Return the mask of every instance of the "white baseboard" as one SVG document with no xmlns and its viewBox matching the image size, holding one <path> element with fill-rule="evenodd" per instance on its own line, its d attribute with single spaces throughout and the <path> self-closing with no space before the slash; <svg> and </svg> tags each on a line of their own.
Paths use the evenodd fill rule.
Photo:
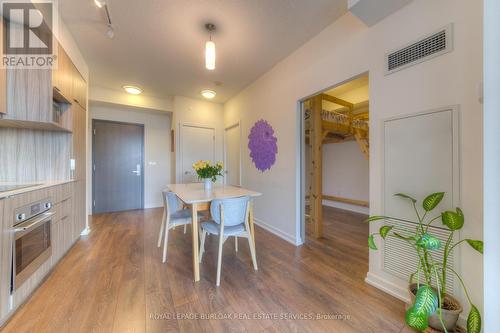
<svg viewBox="0 0 500 333">
<path fill-rule="evenodd" d="M 91 230 L 89 227 L 87 227 L 83 230 L 82 231 L 80 235 L 83 236 L 90 234 Z"/>
<path fill-rule="evenodd" d="M 161 203 L 149 203 L 144 205 L 144 209 L 160 208 L 163 207 L 163 203 L 159 202 Z"/>
<path fill-rule="evenodd" d="M 340 202 L 327 200 L 323 200 L 322 203 L 325 206 L 342 209 L 359 213 L 367 215 L 369 215 L 369 208 Z"/>
<path fill-rule="evenodd" d="M 407 303 L 410 301 L 407 288 L 406 287 L 402 287 L 396 284 L 376 275 L 372 273 L 368 272 L 366 277 L 365 282 L 397 298 L 402 301 Z"/>
<path fill-rule="evenodd" d="M 256 218 L 254 218 L 254 223 L 273 234 L 290 243 L 296 246 L 301 244 L 297 244 L 297 242 L 296 237 L 284 232 L 277 228 L 263 221 Z"/>
</svg>

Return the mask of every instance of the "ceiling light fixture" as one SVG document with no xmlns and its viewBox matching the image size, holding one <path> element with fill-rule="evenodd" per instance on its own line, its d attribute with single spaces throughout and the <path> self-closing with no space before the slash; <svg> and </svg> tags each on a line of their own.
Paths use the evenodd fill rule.
<svg viewBox="0 0 500 333">
<path fill-rule="evenodd" d="M 215 68 L 216 54 L 216 49 L 215 44 L 212 40 L 212 32 L 216 30 L 216 29 L 215 25 L 211 23 L 204 24 L 206 29 L 209 33 L 209 40 L 206 42 L 205 47 L 205 65 L 206 69 L 210 70 L 214 70 Z"/>
<path fill-rule="evenodd" d="M 128 85 L 124 85 L 123 88 L 127 93 L 134 95 L 138 95 L 142 93 L 143 91 L 142 89 L 136 86 Z"/>
<path fill-rule="evenodd" d="M 202 90 L 201 93 L 202 96 L 207 99 L 212 99 L 216 96 L 216 92 L 212 90 L 206 89 L 204 90 Z"/>
<path fill-rule="evenodd" d="M 114 30 L 113 25 L 111 20 L 111 16 L 109 8 L 106 2 L 101 0 L 94 0 L 95 5 L 100 9 L 104 9 L 106 18 L 106 24 L 108 29 L 106 32 L 106 36 L 111 39 L 114 37 Z"/>
<path fill-rule="evenodd" d="M 99 8 L 102 8 L 105 4 L 105 2 L 103 1 L 98 0 L 94 0 L 95 5 Z"/>
</svg>

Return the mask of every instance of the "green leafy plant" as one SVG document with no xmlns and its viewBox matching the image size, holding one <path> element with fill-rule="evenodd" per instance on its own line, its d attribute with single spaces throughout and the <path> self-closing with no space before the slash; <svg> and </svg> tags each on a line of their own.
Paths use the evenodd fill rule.
<svg viewBox="0 0 500 333">
<path fill-rule="evenodd" d="M 201 160 L 193 164 L 193 168 L 196 172 L 200 180 L 201 179 L 210 179 L 214 182 L 216 181 L 217 177 L 218 176 L 222 176 L 223 165 L 220 161 L 215 164 L 211 164 L 211 162 L 209 161 L 205 161 Z"/>
<path fill-rule="evenodd" d="M 430 316 L 437 314 L 443 328 L 447 332 L 442 317 L 445 296 L 447 292 L 447 274 L 453 273 L 460 282 L 471 308 L 467 320 L 467 333 L 479 333 L 481 329 L 481 316 L 477 308 L 472 302 L 462 278 L 448 263 L 449 256 L 457 246 L 465 242 L 478 252 L 483 253 L 483 242 L 479 240 L 465 239 L 454 242 L 454 234 L 464 226 L 464 215 L 460 207 L 453 211 L 445 211 L 435 216 L 429 216 L 446 195 L 443 191 L 428 195 L 422 202 L 422 209 L 417 209 L 417 200 L 406 194 L 399 193 L 394 195 L 408 201 L 413 208 L 416 217 L 415 221 L 387 216 L 370 216 L 366 222 L 386 221 L 391 224 L 380 227 L 378 233 L 370 234 L 368 238 L 368 245 L 371 250 L 378 250 L 374 237 L 378 236 L 384 240 L 388 237 L 393 237 L 407 242 L 415 251 L 418 262 L 418 269 L 409 278 L 409 284 L 413 283 L 415 276 L 417 276 L 417 290 L 414 303 L 406 312 L 405 321 L 411 327 L 419 331 L 424 331 L 428 326 Z M 439 219 L 448 231 L 448 236 L 444 245 L 442 259 L 438 260 L 436 250 L 443 249 L 443 243 L 429 231 L 429 227 Z M 408 227 L 408 222 L 414 224 L 414 228 Z M 420 282 L 422 276 L 424 283 Z M 435 282 L 433 286 L 433 277 Z"/>
</svg>

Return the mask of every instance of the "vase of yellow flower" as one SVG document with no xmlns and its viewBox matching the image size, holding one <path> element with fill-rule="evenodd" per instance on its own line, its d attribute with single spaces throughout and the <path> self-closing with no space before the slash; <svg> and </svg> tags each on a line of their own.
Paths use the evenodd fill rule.
<svg viewBox="0 0 500 333">
<path fill-rule="evenodd" d="M 193 168 L 197 174 L 199 179 L 204 181 L 204 186 L 205 190 L 210 191 L 212 188 L 212 183 L 216 181 L 218 176 L 222 176 L 223 163 L 219 162 L 213 164 L 209 161 L 205 161 L 201 160 L 193 164 Z"/>
</svg>

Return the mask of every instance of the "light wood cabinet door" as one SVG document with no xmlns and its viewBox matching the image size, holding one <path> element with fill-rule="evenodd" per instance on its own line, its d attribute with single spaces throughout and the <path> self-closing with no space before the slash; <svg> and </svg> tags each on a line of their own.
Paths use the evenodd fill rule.
<svg viewBox="0 0 500 333">
<path fill-rule="evenodd" d="M 7 83 L 6 70 L 4 69 L 0 69 L 0 115 L 6 113 L 7 111 Z"/>
<path fill-rule="evenodd" d="M 52 122 L 52 71 L 49 69 L 7 69 L 7 113 L 4 119 L 22 120 L 42 122 Z"/>
<path fill-rule="evenodd" d="M 58 45 L 57 68 L 52 70 L 53 84 L 53 88 L 59 92 L 64 98 L 70 102 L 72 101 L 73 89 L 73 80 L 72 63 L 69 57 L 63 48 L 59 43 Z"/>
<path fill-rule="evenodd" d="M 73 206 L 74 212 L 74 222 L 73 235 L 74 239 L 77 239 L 86 226 L 86 127 L 87 111 L 81 107 L 77 102 L 72 105 L 73 125 L 73 150 L 72 155 L 75 160 L 75 168 L 73 176 L 75 180 L 74 185 L 74 202 Z"/>
<path fill-rule="evenodd" d="M 72 74 L 73 86 L 72 90 L 73 94 L 72 99 L 73 97 L 73 101 L 80 105 L 85 111 L 86 108 L 86 102 L 87 98 L 86 93 L 86 87 L 87 89 L 86 83 L 82 76 L 76 67 L 77 66 L 72 66 Z"/>
<path fill-rule="evenodd" d="M 71 110 L 73 126 L 72 130 L 73 136 L 72 158 L 75 159 L 75 168 L 73 176 L 73 179 L 78 180 L 85 180 L 86 152 L 86 121 L 87 115 L 86 111 L 79 104 L 75 103 L 71 106 Z"/>
<path fill-rule="evenodd" d="M 73 238 L 76 239 L 80 236 L 81 232 L 86 228 L 86 192 L 85 190 L 86 184 L 84 180 L 79 180 L 74 183 L 74 204 L 73 202 L 74 217 L 73 224 L 74 222 L 73 231 Z"/>
</svg>

